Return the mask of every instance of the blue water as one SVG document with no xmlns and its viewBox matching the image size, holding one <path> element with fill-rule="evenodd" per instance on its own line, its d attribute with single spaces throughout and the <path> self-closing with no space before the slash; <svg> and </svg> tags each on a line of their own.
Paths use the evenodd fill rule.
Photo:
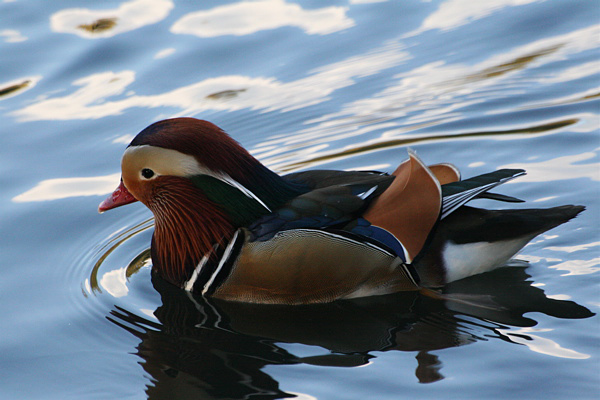
<svg viewBox="0 0 600 400">
<path fill-rule="evenodd" d="M 599 73 L 600 9 L 595 1 L 304 1 L 267 0 L 250 2 L 144 0 L 92 2 L 0 1 L 0 267 L 0 370 L 0 399 L 276 398 L 297 397 L 304 399 L 501 398 L 593 399 L 600 393 L 599 311 L 600 251 Z M 493 294 L 506 311 L 484 311 L 409 294 L 315 307 L 285 308 L 227 304 L 196 298 L 151 282 L 148 248 L 152 231 L 151 213 L 138 203 L 99 216 L 96 205 L 118 184 L 120 155 L 132 136 L 157 119 L 190 115 L 217 123 L 275 171 L 288 172 L 312 168 L 393 170 L 411 147 L 428 163 L 453 162 L 466 177 L 504 167 L 526 168 L 528 175 L 504 186 L 502 192 L 528 201 L 511 207 L 546 207 L 580 203 L 588 209 L 574 220 L 536 238 L 517 258 L 529 261 L 448 286 L 448 293 Z"/>
</svg>

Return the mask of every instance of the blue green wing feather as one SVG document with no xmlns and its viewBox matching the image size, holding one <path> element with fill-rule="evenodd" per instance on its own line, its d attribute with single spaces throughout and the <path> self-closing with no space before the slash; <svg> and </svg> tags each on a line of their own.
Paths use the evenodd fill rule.
<svg viewBox="0 0 600 400">
<path fill-rule="evenodd" d="M 342 226 L 358 218 L 374 197 L 382 193 L 388 185 L 387 178 L 385 182 L 363 183 L 353 183 L 326 187 L 308 192 L 291 200 L 283 206 L 269 214 L 261 217 L 248 227 L 253 236 L 253 240 L 265 241 L 273 237 L 277 232 L 285 230 L 304 228 L 323 229 Z"/>
</svg>

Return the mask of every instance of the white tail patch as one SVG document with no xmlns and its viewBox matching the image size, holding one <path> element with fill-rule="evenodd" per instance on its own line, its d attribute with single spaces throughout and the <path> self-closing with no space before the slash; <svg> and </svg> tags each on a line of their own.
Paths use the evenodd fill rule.
<svg viewBox="0 0 600 400">
<path fill-rule="evenodd" d="M 446 270 L 446 283 L 462 279 L 474 275 L 490 271 L 505 265 L 532 237 L 521 237 L 516 239 L 494 242 L 481 242 L 458 244 L 451 242 L 447 242 L 442 252 L 443 259 Z"/>
</svg>

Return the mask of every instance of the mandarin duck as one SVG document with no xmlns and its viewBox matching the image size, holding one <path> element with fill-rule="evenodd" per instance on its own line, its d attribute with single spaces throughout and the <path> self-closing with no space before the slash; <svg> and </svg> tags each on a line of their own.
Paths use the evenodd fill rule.
<svg viewBox="0 0 600 400">
<path fill-rule="evenodd" d="M 373 171 L 308 170 L 280 176 L 266 167 L 220 128 L 209 122 L 192 118 L 175 118 L 157 122 L 142 130 L 126 148 L 121 164 L 122 176 L 119 186 L 99 207 L 100 213 L 138 200 L 151 210 L 156 221 L 151 246 L 153 274 L 187 291 L 226 300 L 258 303 L 297 304 L 319 303 L 412 290 L 430 290 L 460 279 L 502 266 L 534 237 L 575 217 L 585 207 L 569 205 L 547 209 L 487 210 L 464 205 L 472 199 L 485 198 L 508 202 L 523 201 L 512 197 L 490 192 L 494 187 L 526 173 L 519 169 L 504 169 L 462 180 L 457 168 L 450 164 L 426 165 L 409 149 L 409 157 L 391 174 Z"/>
</svg>

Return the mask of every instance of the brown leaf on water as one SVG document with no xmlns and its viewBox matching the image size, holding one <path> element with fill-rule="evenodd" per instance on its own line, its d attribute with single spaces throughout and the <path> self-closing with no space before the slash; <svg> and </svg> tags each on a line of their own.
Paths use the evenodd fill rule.
<svg viewBox="0 0 600 400">
<path fill-rule="evenodd" d="M 101 18 L 89 24 L 82 24 L 77 27 L 81 29 L 92 33 L 96 33 L 106 31 L 112 29 L 116 24 L 117 18 L 113 17 L 114 18 Z"/>
<path fill-rule="evenodd" d="M 232 98 L 237 96 L 238 94 L 246 91 L 248 89 L 239 89 L 235 90 L 226 90 L 214 93 L 206 96 L 207 99 L 215 100 L 226 99 Z"/>
<path fill-rule="evenodd" d="M 2 88 L 0 88 L 0 97 L 9 95 L 15 92 L 25 88 L 29 86 L 32 82 L 29 80 L 25 80 L 25 81 Z"/>
</svg>

